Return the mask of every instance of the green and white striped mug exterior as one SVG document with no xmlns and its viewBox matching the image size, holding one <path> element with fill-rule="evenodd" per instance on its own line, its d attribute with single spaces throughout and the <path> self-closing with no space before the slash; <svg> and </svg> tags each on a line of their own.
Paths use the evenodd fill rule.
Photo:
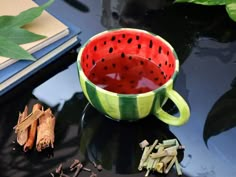
<svg viewBox="0 0 236 177">
<path fill-rule="evenodd" d="M 80 49 L 77 60 L 78 72 L 81 87 L 84 94 L 92 106 L 105 115 L 116 120 L 122 120 L 135 121 L 146 117 L 151 114 L 152 114 L 164 122 L 170 125 L 179 126 L 184 124 L 189 120 L 190 114 L 189 108 L 186 102 L 173 88 L 173 83 L 179 70 L 179 62 L 176 53 L 171 45 L 167 41 L 160 37 L 144 30 L 128 28 L 122 28 L 102 32 L 89 39 Z M 115 55 L 127 56 L 130 55 L 136 55 L 146 59 L 151 60 L 163 71 L 160 79 L 161 86 L 158 88 L 147 92 L 134 94 L 129 94 L 117 93 L 103 89 L 92 82 L 88 78 L 89 73 L 99 60 L 110 58 Z M 168 98 L 172 100 L 179 110 L 179 117 L 171 115 L 163 110 L 162 107 Z"/>
</svg>

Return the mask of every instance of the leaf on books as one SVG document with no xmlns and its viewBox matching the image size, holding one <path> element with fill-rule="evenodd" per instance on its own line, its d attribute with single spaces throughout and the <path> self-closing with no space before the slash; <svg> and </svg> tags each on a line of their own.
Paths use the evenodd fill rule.
<svg viewBox="0 0 236 177">
<path fill-rule="evenodd" d="M 34 57 L 22 48 L 19 45 L 17 48 L 17 45 L 36 41 L 45 38 L 46 36 L 39 35 L 20 28 L 27 24 L 33 21 L 33 20 L 41 15 L 44 9 L 45 9 L 49 6 L 54 2 L 54 0 L 50 0 L 41 6 L 31 8 L 22 12 L 18 15 L 14 16 L 0 16 L 0 48 L 0 55 L 2 56 L 11 58 L 16 59 L 34 59 Z"/>
<path fill-rule="evenodd" d="M 1 31 L 0 29 L 0 36 L 3 36 L 9 40 L 16 43 L 17 44 L 23 44 L 36 41 L 41 39 L 45 38 L 45 36 L 39 35 L 31 32 L 24 29 L 15 27 L 16 28 L 12 28 L 7 30 Z"/>
<path fill-rule="evenodd" d="M 44 9 L 45 9 L 49 6 L 55 1 L 53 0 L 49 0 L 48 2 L 40 6 L 31 8 L 20 13 L 19 15 L 15 16 L 1 16 L 0 18 L 3 18 L 3 20 L 0 19 L 1 28 L 0 30 L 5 28 L 18 27 L 22 27 L 22 26 L 31 22 L 36 18 L 40 16 Z M 4 22 L 2 26 L 1 22 Z M 6 19 L 6 20 L 4 19 L 5 17 Z"/>
<path fill-rule="evenodd" d="M 28 53 L 28 52 L 23 49 L 18 45 L 10 40 L 7 40 L 5 37 L 1 36 L 0 37 L 0 56 L 8 57 L 11 56 L 13 58 L 20 59 L 25 58 L 23 59 L 34 60 L 34 57 Z"/>
</svg>

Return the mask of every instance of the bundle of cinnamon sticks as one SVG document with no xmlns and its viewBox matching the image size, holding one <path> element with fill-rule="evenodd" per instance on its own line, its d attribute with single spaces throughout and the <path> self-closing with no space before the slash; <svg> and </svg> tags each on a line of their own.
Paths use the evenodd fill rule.
<svg viewBox="0 0 236 177">
<path fill-rule="evenodd" d="M 17 141 L 19 145 L 23 146 L 23 150 L 26 152 L 32 149 L 36 141 L 36 148 L 39 152 L 49 147 L 54 148 L 54 143 L 55 137 L 54 133 L 55 123 L 55 117 L 52 112 L 50 108 L 49 108 L 44 111 L 44 109 L 42 105 L 38 103 L 37 103 L 33 105 L 32 111 L 29 115 L 28 112 L 28 106 L 26 105 L 24 109 L 24 111 L 19 113 L 18 122 L 16 126 L 14 128 L 17 135 Z"/>
</svg>

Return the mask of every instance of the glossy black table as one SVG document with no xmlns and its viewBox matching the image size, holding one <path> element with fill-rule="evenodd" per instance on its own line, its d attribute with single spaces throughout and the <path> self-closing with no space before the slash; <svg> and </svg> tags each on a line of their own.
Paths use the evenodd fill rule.
<svg viewBox="0 0 236 177">
<path fill-rule="evenodd" d="M 61 162 L 66 174 L 72 176 L 68 168 L 74 159 L 80 159 L 86 167 L 91 168 L 99 177 L 112 176 L 140 177 L 145 175 L 145 171 L 139 172 L 137 168 L 142 152 L 138 145 L 144 138 L 150 141 L 176 138 L 187 148 L 179 155 L 184 177 L 232 177 L 236 175 L 236 153 L 235 149 L 236 143 L 236 106 L 236 27 L 236 23 L 229 19 L 223 7 L 207 7 L 189 4 L 178 4 L 172 5 L 170 1 L 151 1 L 117 0 L 111 1 L 107 0 L 99 1 L 85 0 L 81 1 L 71 0 L 57 1 L 48 9 L 52 13 L 58 14 L 81 28 L 81 44 L 85 43 L 90 37 L 103 30 L 122 27 L 128 27 L 144 29 L 159 35 L 169 41 L 176 50 L 180 61 L 180 72 L 175 84 L 175 88 L 189 103 L 191 110 L 191 116 L 188 123 L 180 127 L 168 126 L 152 116 L 136 122 L 117 122 L 106 118 L 89 105 L 80 88 L 77 72 L 76 60 L 77 54 L 75 50 L 68 53 L 55 62 L 0 98 L 0 177 L 33 177 L 49 176 Z M 19 111 L 23 111 L 24 105 L 29 104 L 32 100 L 40 102 L 46 107 L 51 107 L 56 116 L 55 139 L 55 147 L 53 151 L 46 151 L 40 154 L 35 150 L 25 153 L 15 142 L 16 137 L 13 128 L 17 121 Z M 176 108 L 170 100 L 164 107 L 170 113 L 177 114 Z M 103 165 L 103 169 L 100 173 L 93 166 L 92 161 Z M 177 176 L 176 172 L 173 168 L 167 176 L 172 177 Z M 82 171 L 79 176 L 90 176 L 90 172 Z M 152 173 L 148 176 L 166 176 L 158 173 Z"/>
</svg>

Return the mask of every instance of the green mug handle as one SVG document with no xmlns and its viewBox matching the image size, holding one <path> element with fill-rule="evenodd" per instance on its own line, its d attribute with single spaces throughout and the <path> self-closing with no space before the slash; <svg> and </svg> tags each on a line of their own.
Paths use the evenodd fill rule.
<svg viewBox="0 0 236 177">
<path fill-rule="evenodd" d="M 171 125 L 178 126 L 185 124 L 189 119 L 190 115 L 190 110 L 188 105 L 181 95 L 174 90 L 172 89 L 168 89 L 170 90 L 166 90 L 167 97 L 173 101 L 173 102 L 177 107 L 179 111 L 179 117 L 171 115 L 163 110 L 161 107 L 154 113 L 159 119 L 166 123 Z"/>
</svg>

